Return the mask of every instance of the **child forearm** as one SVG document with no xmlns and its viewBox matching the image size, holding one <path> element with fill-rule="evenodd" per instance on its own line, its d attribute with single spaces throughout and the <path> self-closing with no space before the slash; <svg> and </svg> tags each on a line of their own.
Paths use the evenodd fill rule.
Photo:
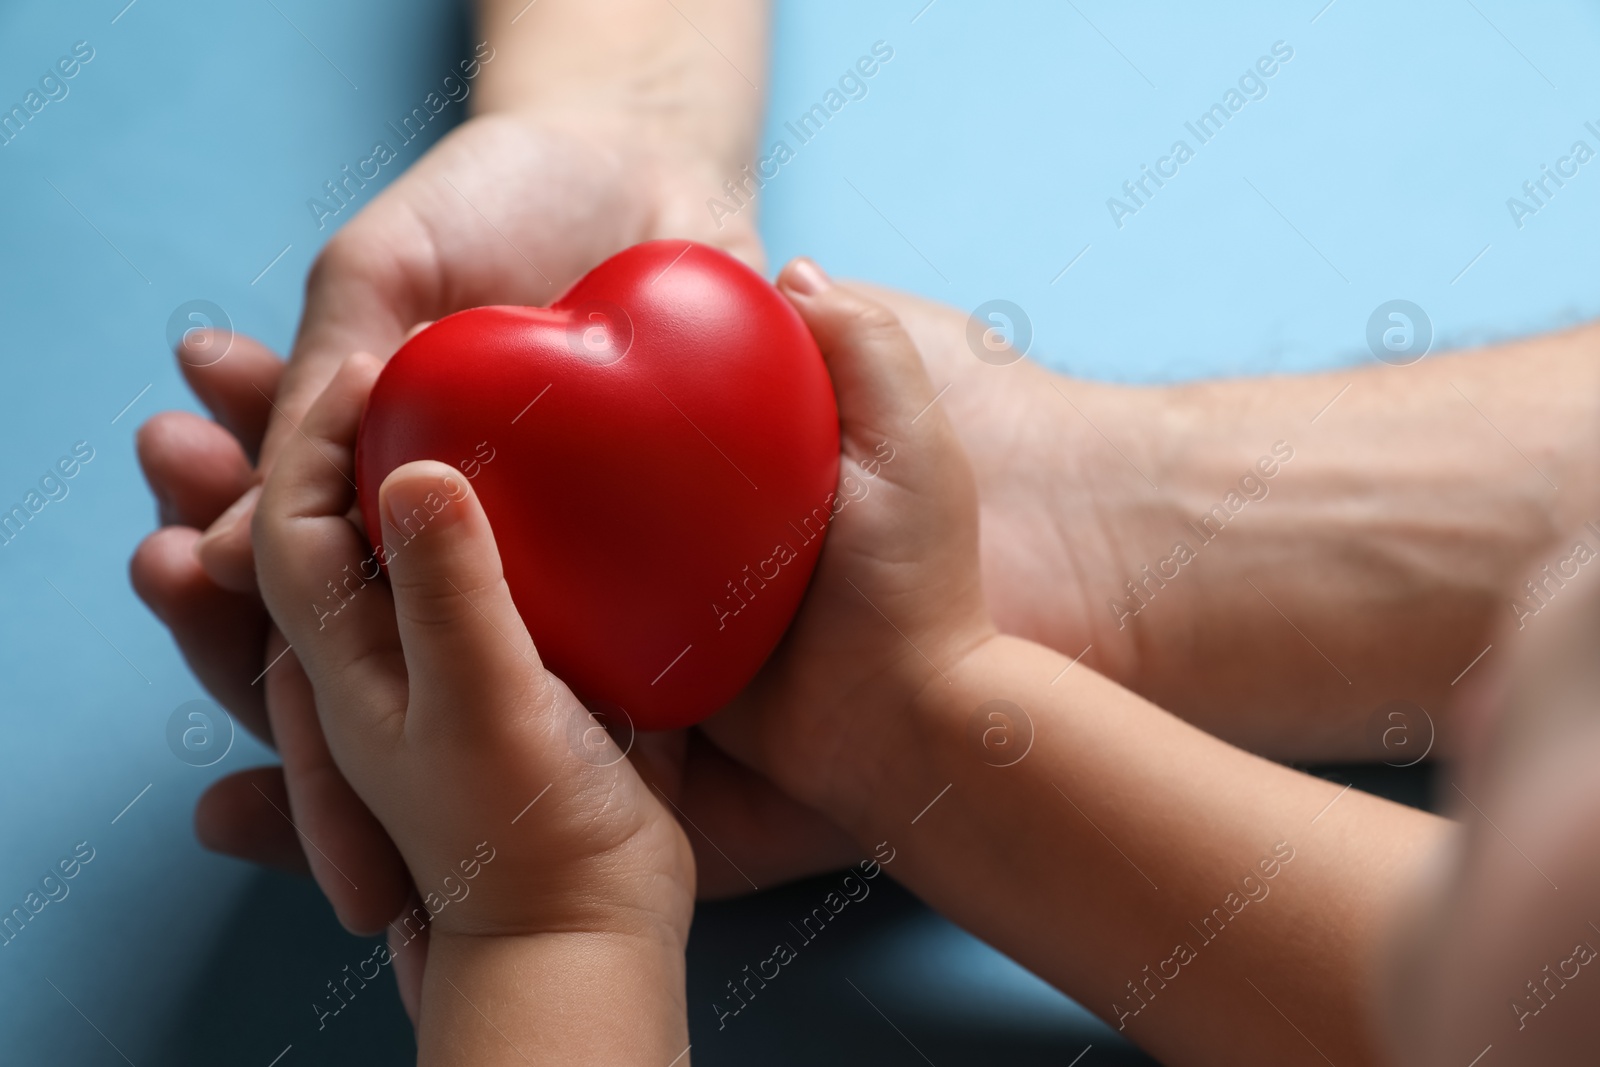
<svg viewBox="0 0 1600 1067">
<path fill-rule="evenodd" d="M 1000 636 L 942 671 L 852 780 L 872 784 L 835 813 L 864 841 L 887 841 L 897 850 L 891 872 L 939 910 L 1076 998 L 1170 1065 L 1252 1062 L 1370 1063 L 1375 1055 L 1364 1027 L 1367 959 L 1387 902 L 1418 859 L 1445 832 L 1443 820 L 1282 767 L 1219 742 L 1072 661 L 1032 643 Z"/>
<path fill-rule="evenodd" d="M 648 1064 L 654 1067 L 688 1067 L 683 944 L 670 933 L 600 933 L 584 931 L 512 936 L 435 935 L 431 941 L 418 1031 L 419 1067 L 522 1065 Z"/>
</svg>

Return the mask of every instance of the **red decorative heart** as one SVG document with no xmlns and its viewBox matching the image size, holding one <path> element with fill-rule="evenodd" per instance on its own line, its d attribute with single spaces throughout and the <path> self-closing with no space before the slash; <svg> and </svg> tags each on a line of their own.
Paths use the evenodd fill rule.
<svg viewBox="0 0 1600 1067">
<path fill-rule="evenodd" d="M 392 469 L 419 458 L 448 462 L 470 479 L 493 526 L 511 593 L 546 665 L 592 707 L 615 704 L 641 729 L 688 726 L 714 712 L 747 684 L 778 642 L 802 599 L 821 546 L 838 477 L 839 435 L 833 388 L 814 339 L 790 304 L 759 275 L 722 251 L 685 241 L 655 241 L 629 248 L 599 265 L 546 309 L 502 306 L 476 308 L 441 319 L 402 345 L 376 382 L 361 426 L 356 463 L 362 512 L 370 535 L 379 537 L 378 487 Z M 403 524 L 407 540 L 426 535 L 426 513 Z M 391 543 L 379 557 L 404 552 L 404 543 Z"/>
</svg>

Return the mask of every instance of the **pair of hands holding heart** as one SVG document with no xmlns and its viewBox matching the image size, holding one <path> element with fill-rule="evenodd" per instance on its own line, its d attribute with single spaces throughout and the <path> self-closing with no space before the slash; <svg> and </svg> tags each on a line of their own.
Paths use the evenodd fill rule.
<svg viewBox="0 0 1600 1067">
<path fill-rule="evenodd" d="M 567 133 L 495 118 L 475 120 L 445 142 L 336 238 L 314 271 L 294 367 L 251 340 L 236 336 L 227 357 L 212 365 L 189 349 L 179 352 L 186 376 L 222 426 L 176 412 L 154 418 L 140 434 L 140 453 L 166 523 L 141 546 L 133 562 L 134 585 L 173 632 L 201 680 L 242 722 L 278 746 L 284 767 L 245 771 L 217 783 L 203 798 L 196 816 L 199 834 L 211 847 L 261 861 L 312 870 L 344 923 L 353 930 L 375 933 L 399 913 L 413 892 L 412 871 L 379 821 L 351 788 L 332 752 L 297 652 L 284 657 L 258 684 L 250 682 L 286 648 L 256 593 L 248 519 L 262 473 L 304 437 L 308 410 L 339 359 L 354 350 L 392 351 L 412 325 L 467 305 L 544 302 L 580 269 L 637 240 L 657 236 L 653 226 L 674 214 L 659 203 L 663 186 L 637 187 L 641 168 L 599 159 Z M 715 896 L 831 868 L 856 857 L 861 848 L 822 815 L 792 799 L 756 770 L 777 754 L 813 753 L 821 764 L 855 727 L 835 720 L 838 708 L 800 707 L 818 694 L 801 689 L 785 701 L 769 684 L 766 706 L 790 705 L 782 713 L 751 709 L 716 733 L 741 759 L 734 760 L 701 729 L 639 736 L 632 762 L 693 827 L 701 894 Z M 834 289 L 835 342 L 854 353 L 890 351 L 897 381 L 839 383 L 846 464 L 866 462 L 886 436 L 884 418 L 908 423 L 935 395 L 892 315 L 856 296 Z M 936 499 L 947 497 L 952 476 L 958 497 L 966 464 L 936 409 L 915 427 L 934 436 L 948 463 L 933 454 L 897 463 L 877 502 L 850 512 L 851 521 L 894 528 L 899 522 L 877 508 L 917 501 L 917 472 L 938 471 Z M 557 181 L 515 205 L 479 163 L 486 139 L 506 167 L 571 158 L 570 188 Z M 973 594 L 976 588 L 976 498 L 949 514 L 922 517 L 921 529 L 968 529 Z M 748 229 L 703 234 L 748 255 L 756 246 Z M 562 251 L 534 271 L 513 240 Z M 448 198 L 458 195 L 501 221 L 477 224 Z M 851 437 L 851 392 L 878 399 L 856 404 L 865 421 Z M 588 214 L 575 220 L 566 200 L 580 183 Z M 905 652 L 867 642 L 859 650 L 891 660 Z M 823 623 L 824 644 L 852 636 Z M 872 611 L 863 602 L 842 607 L 835 598 L 833 613 Z M 835 532 L 836 556 L 851 557 L 851 544 Z M 291 812 L 306 849 L 275 808 Z M 568 220 L 569 231 L 549 236 L 552 219 Z M 855 564 L 871 566 L 873 552 L 857 550 Z M 802 775 L 791 758 L 782 777 Z M 888 410 L 888 389 L 905 410 Z M 736 869 L 719 848 L 739 856 Z"/>
</svg>

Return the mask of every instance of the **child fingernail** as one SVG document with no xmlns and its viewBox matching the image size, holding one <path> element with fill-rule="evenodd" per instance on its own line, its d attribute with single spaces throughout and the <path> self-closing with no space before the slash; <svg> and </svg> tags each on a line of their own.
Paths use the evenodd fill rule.
<svg viewBox="0 0 1600 1067">
<path fill-rule="evenodd" d="M 427 529 L 441 529 L 453 524 L 460 516 L 460 502 L 466 499 L 467 491 L 464 480 L 451 476 L 440 479 L 411 476 L 385 482 L 382 493 L 382 504 L 388 527 L 408 541 Z"/>
<path fill-rule="evenodd" d="M 795 260 L 789 268 L 788 287 L 802 295 L 815 295 L 831 287 L 831 281 L 827 275 L 815 262 L 808 258 L 802 257 Z"/>
</svg>

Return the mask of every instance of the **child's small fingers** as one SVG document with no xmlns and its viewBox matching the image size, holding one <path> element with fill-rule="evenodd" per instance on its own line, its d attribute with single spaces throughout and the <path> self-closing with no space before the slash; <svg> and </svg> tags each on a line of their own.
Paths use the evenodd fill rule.
<svg viewBox="0 0 1600 1067">
<path fill-rule="evenodd" d="M 256 504 L 252 531 L 263 596 L 273 616 L 318 687 L 330 685 L 352 695 L 351 707 L 370 706 L 375 718 L 387 718 L 395 709 L 375 706 L 375 694 L 393 692 L 395 665 L 384 653 L 399 650 L 391 603 L 371 550 L 347 516 L 355 496 L 353 473 L 356 436 L 365 400 L 381 367 L 375 358 L 359 354 L 346 361 L 281 452 Z M 349 725 L 360 730 L 369 719 L 352 719 Z"/>
<path fill-rule="evenodd" d="M 815 337 L 833 378 L 841 421 L 847 433 L 855 429 L 902 439 L 912 433 L 942 424 L 940 415 L 928 409 L 936 394 L 913 342 L 895 314 L 887 307 L 849 287 L 834 284 L 811 260 L 802 258 L 790 262 L 777 281 Z"/>
<path fill-rule="evenodd" d="M 355 353 L 348 358 L 309 409 L 276 464 L 266 492 L 272 497 L 273 511 L 291 518 L 343 515 L 349 509 L 356 491 L 352 480 L 355 443 L 365 402 L 381 369 L 381 362 L 366 353 Z"/>
<path fill-rule="evenodd" d="M 487 518 L 467 479 L 448 465 L 433 461 L 418 461 L 401 466 L 387 476 L 379 493 L 383 543 L 415 710 L 418 706 L 448 708 L 455 719 L 504 704 L 505 693 L 521 691 L 530 679 L 545 678 L 538 656 L 505 582 L 499 552 Z"/>
</svg>

